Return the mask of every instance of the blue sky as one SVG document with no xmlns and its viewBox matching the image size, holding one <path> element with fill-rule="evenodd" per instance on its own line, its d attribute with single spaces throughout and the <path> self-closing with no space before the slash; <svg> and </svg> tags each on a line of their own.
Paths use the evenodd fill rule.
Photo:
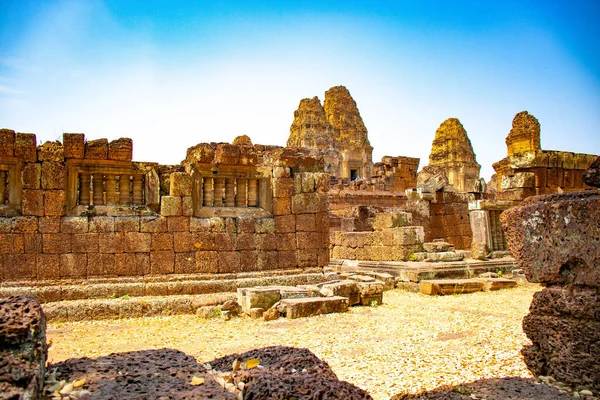
<svg viewBox="0 0 600 400">
<path fill-rule="evenodd" d="M 446 118 L 458 117 L 468 132 L 486 181 L 493 172 L 491 164 L 507 155 L 504 141 L 516 113 L 526 109 L 542 123 L 542 148 L 600 154 L 600 0 L 492 1 L 336 1 L 324 2 L 210 1 L 48 1 L 0 0 L 0 126 L 37 134 L 38 142 L 60 139 L 63 132 L 85 132 L 87 139 L 133 137 L 135 160 L 179 163 L 188 147 L 205 141 L 230 141 L 239 134 L 248 134 L 255 143 L 285 145 L 299 99 L 316 96 L 322 99 L 330 86 L 345 85 L 356 100 L 374 148 L 374 161 L 385 155 L 421 157 L 421 166 L 426 165 L 435 130 Z"/>
</svg>

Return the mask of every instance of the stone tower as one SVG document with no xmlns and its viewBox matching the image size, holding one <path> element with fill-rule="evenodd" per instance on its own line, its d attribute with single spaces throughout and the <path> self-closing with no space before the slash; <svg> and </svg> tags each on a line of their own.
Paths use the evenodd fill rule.
<svg viewBox="0 0 600 400">
<path fill-rule="evenodd" d="M 512 122 L 512 128 L 506 139 L 506 143 L 508 152 L 508 156 L 521 153 L 534 152 L 541 149 L 540 136 L 540 125 L 537 119 L 526 111 L 523 111 L 516 114 Z"/>
<path fill-rule="evenodd" d="M 435 134 L 429 159 L 429 165 L 442 167 L 446 173 L 450 184 L 454 186 L 458 192 L 468 192 L 474 190 L 475 181 L 479 179 L 479 174 L 481 166 L 476 162 L 476 157 L 466 131 L 458 119 L 454 118 L 449 118 L 440 125 Z"/>
<path fill-rule="evenodd" d="M 334 176 L 353 179 L 371 177 L 372 173 L 372 150 L 367 135 L 367 131 L 355 102 L 346 88 L 342 86 L 337 86 L 327 90 L 323 107 L 318 97 L 302 99 L 294 115 L 294 120 L 290 128 L 290 135 L 287 142 L 287 147 L 300 147 L 310 149 L 314 155 L 323 156 L 325 163 L 325 170 Z"/>
</svg>

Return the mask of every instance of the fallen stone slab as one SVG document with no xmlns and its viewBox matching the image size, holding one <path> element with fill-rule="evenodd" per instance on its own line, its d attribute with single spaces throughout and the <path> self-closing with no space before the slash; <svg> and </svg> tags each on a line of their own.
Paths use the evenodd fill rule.
<svg viewBox="0 0 600 400">
<path fill-rule="evenodd" d="M 384 288 L 383 283 L 378 281 L 372 282 L 359 282 L 360 292 L 360 304 L 364 306 L 373 305 L 375 301 L 377 305 L 383 304 L 383 296 Z"/>
<path fill-rule="evenodd" d="M 483 282 L 485 286 L 484 285 L 484 290 L 489 291 L 511 288 L 517 287 L 517 282 L 513 280 L 505 278 L 497 278 L 499 277 L 493 278 L 494 277 L 486 278 L 480 278 L 482 277 L 476 279 Z"/>
<path fill-rule="evenodd" d="M 234 380 L 244 382 L 244 398 L 256 400 L 281 399 L 327 399 L 368 400 L 372 398 L 367 392 L 345 381 L 339 380 L 327 363 L 319 359 L 309 349 L 275 346 L 252 350 L 241 354 L 233 354 L 207 362 L 215 370 L 223 371 L 228 374 L 232 373 L 232 366 L 235 360 L 242 362 L 252 359 L 259 359 L 261 368 L 256 368 L 245 370 L 239 370 L 233 373 Z"/>
<path fill-rule="evenodd" d="M 237 292 L 238 298 L 238 302 L 242 307 L 242 309 L 245 314 L 249 314 L 251 308 L 262 308 L 266 310 L 270 308 L 281 299 L 280 289 L 268 287 L 253 287 L 251 288 L 238 288 Z"/>
<path fill-rule="evenodd" d="M 350 280 L 344 280 L 342 281 L 336 282 L 323 285 L 323 289 L 327 289 L 331 290 L 332 296 L 337 296 L 344 297 L 348 298 L 348 302 L 349 306 L 360 304 L 361 289 L 358 283 L 354 281 Z"/>
<path fill-rule="evenodd" d="M 281 299 L 298 298 L 315 297 L 312 292 L 307 289 L 301 287 L 295 286 L 270 286 L 267 288 L 277 289 L 280 293 Z"/>
<path fill-rule="evenodd" d="M 429 253 L 440 252 L 446 252 L 453 248 L 453 245 L 447 242 L 441 241 L 438 241 L 434 242 L 429 242 L 423 243 L 423 247 L 424 251 Z"/>
<path fill-rule="evenodd" d="M 447 251 L 445 252 L 428 252 L 426 261 L 431 262 L 447 262 L 460 261 L 464 259 L 464 253 L 459 253 L 452 251 Z"/>
<path fill-rule="evenodd" d="M 358 282 L 372 282 L 376 281 L 376 278 L 372 277 L 373 276 L 355 274 L 349 276 L 348 279 L 351 280 Z"/>
<path fill-rule="evenodd" d="M 420 292 L 424 294 L 433 295 L 458 294 L 472 293 L 483 290 L 485 286 L 484 282 L 474 279 L 463 279 L 453 280 L 447 279 L 449 280 L 424 280 L 419 283 Z"/>
<path fill-rule="evenodd" d="M 323 314 L 347 312 L 348 310 L 348 299 L 340 296 L 334 296 L 332 297 L 318 297 L 298 299 L 289 299 L 281 300 L 279 306 L 277 307 L 280 312 L 285 314 L 288 319 L 293 319 L 314 316 Z"/>
<path fill-rule="evenodd" d="M 27 296 L 18 296 L 0 300 L 0 399 L 39 399 L 43 391 L 47 351 L 46 336 L 45 332 L 46 322 L 44 314 L 40 305 L 35 298 Z"/>
</svg>

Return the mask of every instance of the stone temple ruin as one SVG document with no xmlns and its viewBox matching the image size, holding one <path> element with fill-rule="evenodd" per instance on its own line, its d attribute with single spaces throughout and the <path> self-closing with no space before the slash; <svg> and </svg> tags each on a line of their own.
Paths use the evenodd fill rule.
<svg viewBox="0 0 600 400">
<path fill-rule="evenodd" d="M 302 99 L 295 113 L 286 147 L 253 144 L 248 136 L 237 137 L 232 143 L 203 143 L 190 147 L 179 166 L 132 161 L 133 140 L 127 138 L 86 140 L 82 133 L 64 133 L 63 140 L 36 145 L 35 135 L 0 129 L 0 299 L 29 294 L 41 303 L 48 320 L 79 320 L 197 312 L 210 315 L 217 306 L 224 317 L 239 314 L 267 320 L 285 315 L 288 319 L 348 310 L 349 305 L 368 305 L 384 302 L 383 292 L 395 287 L 417 288 L 428 295 L 505 288 L 515 283 L 490 276 L 522 266 L 528 279 L 549 286 L 536 296 L 530 316 L 523 323 L 534 346 L 526 351 L 528 364 L 536 373 L 554 374 L 574 384 L 581 382 L 598 389 L 597 382 L 583 367 L 580 372 L 564 372 L 576 359 L 599 361 L 593 346 L 596 317 L 584 310 L 588 304 L 594 306 L 598 261 L 591 253 L 598 236 L 596 155 L 541 150 L 539 121 L 525 111 L 517 114 L 507 138 L 507 157 L 493 165 L 497 174 L 487 183 L 479 176 L 480 166 L 464 127 L 457 118 L 449 118 L 434 132 L 429 164 L 419 171 L 419 158 L 385 155 L 380 162 L 372 162 L 372 148 L 356 103 L 343 85 L 327 90 L 323 106 L 318 98 Z M 591 334 L 574 341 L 590 351 L 573 350 L 553 355 L 538 327 L 545 326 L 566 349 L 575 334 L 570 321 L 581 320 Z M 577 237 L 554 233 L 576 226 Z M 568 326 L 573 335 L 567 338 L 557 327 Z M 130 302 L 113 302 L 114 297 L 131 296 Z M 544 303 L 557 304 L 557 316 Z M 38 314 L 34 326 L 46 324 Z"/>
</svg>

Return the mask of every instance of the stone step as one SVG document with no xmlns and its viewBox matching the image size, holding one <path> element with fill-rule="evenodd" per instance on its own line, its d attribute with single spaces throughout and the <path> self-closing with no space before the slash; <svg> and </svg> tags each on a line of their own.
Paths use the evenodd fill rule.
<svg viewBox="0 0 600 400">
<path fill-rule="evenodd" d="M 184 314 L 194 314 L 198 308 L 208 306 L 221 304 L 228 300 L 236 300 L 236 293 L 216 293 L 218 294 L 195 295 L 185 295 L 132 297 L 126 296 L 114 299 L 89 299 L 43 303 L 42 307 L 48 321 L 75 321 L 132 318 Z"/>
<path fill-rule="evenodd" d="M 227 292 L 234 292 L 240 287 L 252 287 L 270 285 L 293 286 L 300 284 L 316 284 L 331 281 L 331 276 L 323 274 L 321 269 L 310 269 L 302 270 L 297 269 L 285 271 L 274 271 L 255 273 L 225 274 L 217 275 L 202 274 L 194 275 L 166 275 L 112 279 L 91 279 L 87 281 L 75 280 L 49 281 L 42 284 L 29 285 L 25 282 L 19 283 L 12 282 L 0 284 L 0 298 L 6 298 L 17 295 L 30 295 L 34 297 L 41 303 L 90 299 L 104 299 L 119 298 L 124 296 L 135 297 L 185 295 L 196 295 Z"/>
<path fill-rule="evenodd" d="M 281 300 L 277 308 L 280 312 L 285 314 L 288 319 L 293 319 L 331 313 L 339 313 L 348 311 L 348 298 L 337 296 L 331 297 L 319 297 L 295 299 L 289 299 Z"/>
<path fill-rule="evenodd" d="M 431 295 L 460 294 L 471 293 L 483 290 L 486 284 L 483 281 L 475 279 L 449 279 L 445 280 L 424 280 L 419 283 L 420 291 L 421 293 Z"/>
<path fill-rule="evenodd" d="M 500 289 L 513 288 L 517 286 L 517 281 L 505 278 L 476 278 L 484 283 L 485 287 L 483 288 L 487 291 L 500 290 Z"/>
</svg>

